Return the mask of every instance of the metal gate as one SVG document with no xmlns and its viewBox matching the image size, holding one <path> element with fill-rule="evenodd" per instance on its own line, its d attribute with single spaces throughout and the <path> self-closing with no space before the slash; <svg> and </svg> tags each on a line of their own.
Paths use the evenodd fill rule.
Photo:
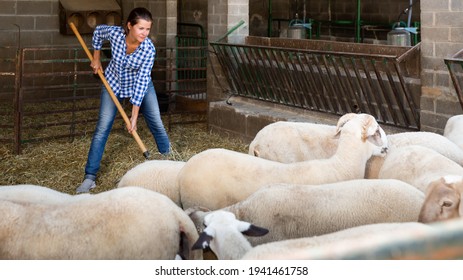
<svg viewBox="0 0 463 280">
<path fill-rule="evenodd" d="M 1 52 L 0 61 L 0 122 L 0 142 L 12 144 L 15 153 L 19 154 L 24 143 L 66 138 L 72 141 L 74 137 L 92 133 L 98 114 L 101 81 L 89 70 L 89 61 L 81 47 L 40 48 L 0 47 Z M 162 112 L 168 116 L 169 130 L 172 124 L 181 124 L 193 122 L 204 122 L 207 110 L 206 91 L 206 47 L 203 41 L 200 46 L 190 46 L 180 45 L 176 48 L 157 48 L 158 52 L 157 60 L 153 69 L 153 78 Z M 171 117 L 175 114 L 180 115 L 189 114 L 197 118 L 185 120 Z M 189 54 L 178 56 L 183 50 Z M 105 58 L 103 64 L 107 63 L 110 58 Z M 114 129 L 125 129 L 123 125 Z M 190 52 L 198 53 L 193 56 Z M 164 103 L 162 97 L 166 98 Z"/>
<path fill-rule="evenodd" d="M 187 36 L 182 36 L 178 35 L 176 39 L 177 44 L 176 48 L 157 48 L 158 55 L 153 72 L 153 80 L 158 96 L 164 96 L 166 99 L 164 103 L 168 117 L 169 131 L 174 124 L 184 124 L 202 122 L 207 122 L 207 79 L 206 75 L 207 69 L 207 39 L 203 37 Z"/>
<path fill-rule="evenodd" d="M 418 101 L 419 91 L 414 97 L 410 88 L 419 83 L 419 68 L 416 64 L 410 68 L 404 67 L 408 60 L 416 60 L 420 45 L 410 48 L 392 48 L 396 53 L 387 50 L 371 52 L 372 45 L 366 49 L 365 44 L 351 44 L 322 41 L 248 37 L 245 45 L 222 43 L 215 42 L 211 44 L 225 73 L 229 83 L 236 95 L 316 111 L 340 115 L 351 112 L 363 112 L 373 115 L 382 123 L 415 130 L 420 129 Z"/>
</svg>

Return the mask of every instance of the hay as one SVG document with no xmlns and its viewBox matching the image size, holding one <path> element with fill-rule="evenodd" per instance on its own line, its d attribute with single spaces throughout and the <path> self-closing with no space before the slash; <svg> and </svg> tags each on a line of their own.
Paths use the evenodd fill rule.
<svg viewBox="0 0 463 280">
<path fill-rule="evenodd" d="M 2 171 L 0 175 L 0 185 L 32 184 L 46 186 L 67 193 L 74 194 L 76 187 L 83 181 L 84 169 L 91 140 L 91 135 L 78 138 L 71 142 L 67 140 L 52 140 L 47 142 L 24 144 L 21 155 L 14 155 L 12 145 L 2 144 L 0 148 L 0 167 Z M 140 122 L 138 129 L 138 134 L 151 154 L 151 159 L 164 159 L 185 161 L 197 153 L 210 148 L 224 148 L 247 153 L 248 145 L 242 141 L 221 136 L 208 131 L 206 123 L 174 125 L 168 133 L 171 141 L 173 152 L 168 158 L 162 157 L 157 151 L 155 143 L 144 122 Z M 145 161 L 141 151 L 132 136 L 124 130 L 114 130 L 110 135 L 101 164 L 101 168 L 98 175 L 96 193 L 115 188 L 117 182 L 123 174 L 138 164 Z M 163 116 L 165 123 L 167 117 Z"/>
</svg>

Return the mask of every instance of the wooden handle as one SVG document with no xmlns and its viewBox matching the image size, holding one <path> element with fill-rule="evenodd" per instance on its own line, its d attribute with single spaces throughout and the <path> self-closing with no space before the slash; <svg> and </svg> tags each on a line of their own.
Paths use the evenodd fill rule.
<svg viewBox="0 0 463 280">
<path fill-rule="evenodd" d="M 119 101 L 112 90 L 103 73 L 101 69 L 98 69 L 97 73 L 107 90 L 110 96 L 124 120 L 127 126 L 130 127 L 131 123 Z M 92 55 L 74 24 L 71 22 L 68 23 L 87 55 L 91 62 L 93 59 Z M 137 132 L 135 130 L 131 133 L 134 138 L 142 151 L 145 158 L 148 159 L 149 157 L 149 153 L 145 146 L 141 140 Z"/>
</svg>

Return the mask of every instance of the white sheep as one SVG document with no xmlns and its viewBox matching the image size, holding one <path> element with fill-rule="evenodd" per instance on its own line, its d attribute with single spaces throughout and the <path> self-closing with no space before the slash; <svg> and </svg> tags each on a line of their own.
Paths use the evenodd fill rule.
<svg viewBox="0 0 463 280">
<path fill-rule="evenodd" d="M 443 135 L 462 149 L 463 149 L 463 115 L 457 115 L 450 117 L 447 121 L 445 126 Z"/>
<path fill-rule="evenodd" d="M 430 183 L 426 193 L 426 197 L 419 215 L 419 222 L 428 223 L 463 217 L 463 204 L 461 201 L 461 197 L 463 194 L 463 177 L 460 175 L 456 176 L 449 175 L 440 178 L 437 180 Z"/>
<path fill-rule="evenodd" d="M 317 159 L 329 158 L 335 153 L 338 143 L 338 138 L 332 136 L 336 128 L 333 126 L 302 122 L 297 122 L 281 121 L 266 126 L 257 133 L 249 148 L 249 154 L 259 157 L 279 162 L 288 163 Z M 417 131 L 415 132 L 404 132 L 387 135 L 388 140 L 389 150 L 409 145 L 421 145 L 432 149 L 436 151 L 463 166 L 463 150 L 454 143 L 445 137 L 437 133 Z M 366 166 L 365 177 L 371 179 L 378 178 L 378 173 L 386 157 L 371 157 Z"/>
<path fill-rule="evenodd" d="M 0 259 L 123 259 L 127 260 L 140 259 L 163 259 L 174 260 L 177 253 L 187 252 L 184 257 L 196 259 L 202 259 L 201 252 L 195 251 L 189 251 L 189 247 L 197 240 L 198 234 L 194 225 L 185 212 L 164 195 L 138 187 L 125 187 L 87 196 L 78 200 L 72 200 L 65 203 L 50 204 L 40 203 L 21 203 L 5 200 L 0 200 L 0 209 L 2 216 L 0 223 Z"/>
<path fill-rule="evenodd" d="M 384 132 L 372 116 L 364 114 L 350 114 L 339 119 L 339 126 L 340 137 L 337 152 L 331 158 L 294 163 L 281 163 L 264 159 L 239 152 L 222 149 L 212 149 L 204 151 L 190 158 L 180 172 L 178 177 L 182 204 L 185 209 L 195 206 L 201 206 L 215 210 L 240 201 L 246 198 L 262 186 L 274 183 L 307 184 L 318 184 L 362 178 L 364 177 L 366 161 L 373 155 L 379 155 L 387 151 L 387 139 Z"/>
<path fill-rule="evenodd" d="M 233 205 L 219 209 L 233 213 L 240 220 L 264 227 L 269 230 L 269 234 L 258 238 L 250 238 L 249 240 L 253 246 L 264 243 L 288 239 L 315 236 L 329 233 L 361 225 L 377 223 L 416 222 L 424 199 L 424 194 L 409 184 L 397 180 L 360 179 L 327 184 L 317 185 L 297 185 L 275 184 L 264 187 L 260 189 L 246 199 Z M 204 209 L 193 207 L 186 211 L 200 231 L 205 217 L 209 212 Z"/>
<path fill-rule="evenodd" d="M 47 187 L 35 185 L 21 184 L 23 185 L 8 185 L 0 186 L 0 199 L 13 201 L 20 203 L 45 203 L 50 204 L 67 202 L 74 199 L 80 199 L 89 196 L 90 194 L 86 194 L 72 195 L 55 190 Z"/>
<path fill-rule="evenodd" d="M 318 159 L 328 158 L 335 154 L 338 144 L 338 138 L 333 136 L 336 134 L 336 126 L 303 122 L 279 121 L 268 125 L 263 128 L 258 132 L 249 146 L 249 154 L 254 156 L 284 163 L 290 163 Z"/>
<path fill-rule="evenodd" d="M 404 223 L 385 223 L 371 224 L 354 227 L 323 235 L 303 238 L 300 238 L 271 242 L 259 245 L 249 250 L 242 258 L 244 260 L 275 260 L 280 259 L 284 260 L 305 259 L 307 254 L 318 249 L 319 250 L 327 245 L 342 241 L 342 242 L 352 244 L 357 244 L 366 239 L 375 239 L 379 236 L 393 238 L 398 236 L 405 231 L 412 231 L 418 234 L 434 230 L 428 225 L 416 222 L 406 222 Z"/>
<path fill-rule="evenodd" d="M 198 239 L 192 247 L 193 250 L 210 248 L 212 250 L 219 260 L 234 260 L 239 259 L 252 248 L 250 242 L 242 235 L 255 236 L 261 236 L 267 234 L 269 230 L 254 225 L 244 221 L 240 221 L 236 219 L 235 215 L 229 212 L 219 210 L 207 214 L 204 218 L 205 229 L 201 233 Z"/>
<path fill-rule="evenodd" d="M 119 188 L 127 186 L 137 186 L 161 193 L 168 197 L 179 206 L 181 206 L 179 189 L 177 179 L 178 173 L 184 165 L 186 163 L 182 161 L 166 160 L 150 160 L 137 165 L 124 174 L 119 181 L 117 187 Z"/>
<path fill-rule="evenodd" d="M 419 145 L 431 149 L 455 162 L 463 167 L 463 151 L 455 144 L 443 136 L 438 133 L 417 131 L 418 132 L 405 132 L 388 135 L 389 151 L 391 153 L 398 148 L 413 145 Z M 384 162 L 389 155 L 389 153 L 384 157 L 372 157 L 367 163 L 366 174 L 366 178 L 378 178 L 380 170 Z"/>
<path fill-rule="evenodd" d="M 409 183 L 425 193 L 430 183 L 446 175 L 459 175 L 463 174 L 463 167 L 439 153 L 426 147 L 417 145 L 410 145 L 391 150 L 388 154 L 378 174 L 378 177 L 384 179 L 397 179 Z"/>
</svg>

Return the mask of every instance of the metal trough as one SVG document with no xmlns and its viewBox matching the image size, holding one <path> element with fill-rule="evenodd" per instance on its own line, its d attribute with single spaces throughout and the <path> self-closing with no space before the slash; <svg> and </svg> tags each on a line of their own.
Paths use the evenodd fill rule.
<svg viewBox="0 0 463 280">
<path fill-rule="evenodd" d="M 257 37 L 246 37 L 246 44 L 210 43 L 235 95 L 310 110 L 340 115 L 351 112 L 362 112 L 374 115 L 381 123 L 418 131 L 420 127 L 418 104 L 421 90 L 419 74 L 419 54 L 420 44 L 413 47 L 401 47 L 315 40 Z"/>
</svg>

